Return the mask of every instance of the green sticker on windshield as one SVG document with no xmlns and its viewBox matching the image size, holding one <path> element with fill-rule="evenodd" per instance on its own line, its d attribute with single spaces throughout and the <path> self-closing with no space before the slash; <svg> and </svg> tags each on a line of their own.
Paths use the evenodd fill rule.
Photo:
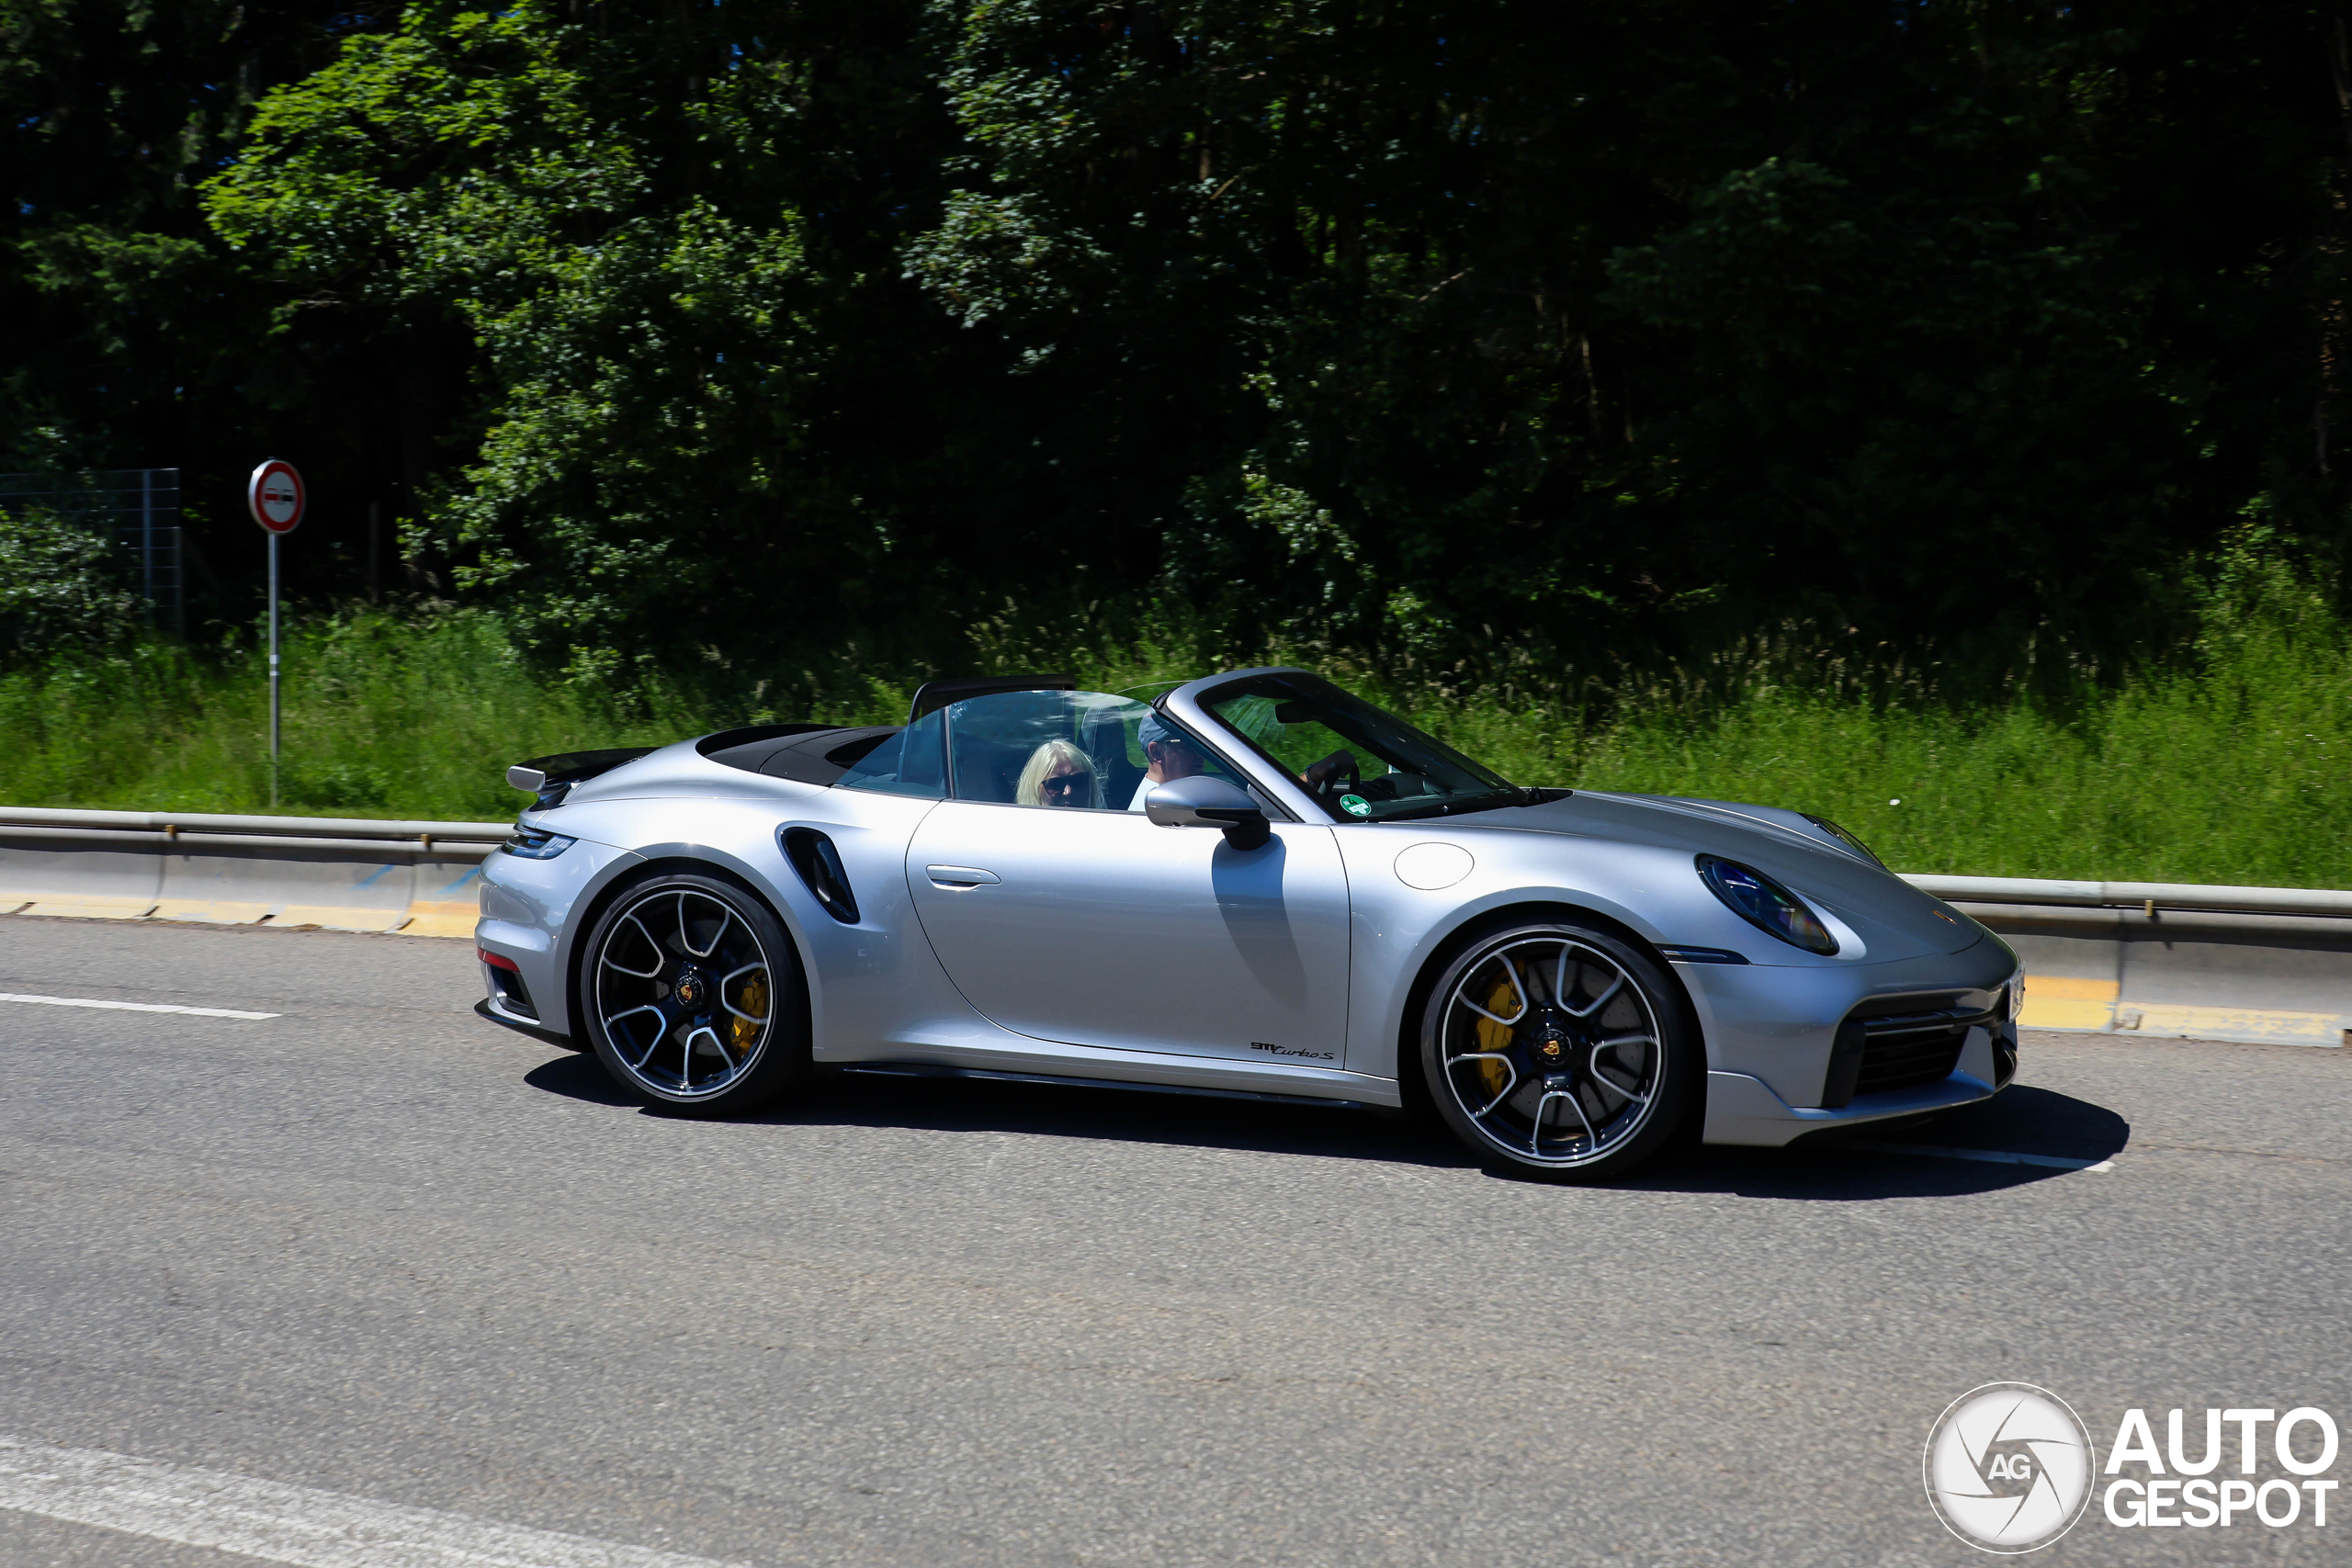
<svg viewBox="0 0 2352 1568">
<path fill-rule="evenodd" d="M 1371 809 L 1370 803 L 1361 796 L 1353 794 L 1341 795 L 1340 802 L 1342 807 L 1351 814 L 1357 817 L 1368 816 Z"/>
</svg>

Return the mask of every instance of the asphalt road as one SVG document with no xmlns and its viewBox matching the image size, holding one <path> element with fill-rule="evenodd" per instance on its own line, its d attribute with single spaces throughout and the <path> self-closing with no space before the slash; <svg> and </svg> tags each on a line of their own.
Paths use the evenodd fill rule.
<svg viewBox="0 0 2352 1568">
<path fill-rule="evenodd" d="M 1612 1189 L 1555 1188 L 1489 1177 L 1440 1134 L 1356 1113 L 1010 1086 L 850 1080 L 760 1122 L 710 1123 L 643 1113 L 613 1091 L 592 1062 L 479 1021 L 470 949 L 456 942 L 17 919 L 0 920 L 0 991 L 277 1011 L 263 1021 L 0 1004 L 0 1433 L 616 1542 L 758 1564 L 1429 1564 L 1970 1563 L 1986 1560 L 1944 1532 L 1921 1494 L 1920 1446 L 1939 1410 L 1988 1380 L 2034 1382 L 2072 1401 L 2104 1451 L 2126 1406 L 2265 1406 L 2315 1405 L 2352 1421 L 2352 1170 L 2342 1133 L 2352 1065 L 2340 1051 L 2030 1034 L 2019 1085 L 1994 1104 L 1908 1135 L 1927 1144 L 2114 1160 L 2103 1173 L 1867 1152 L 1699 1151 Z M 2352 1497 L 2327 1528 L 2120 1530 L 2092 1514 L 2038 1562 L 2346 1562 Z M 0 1507 L 0 1564 L 250 1565 L 253 1560 Z"/>
</svg>

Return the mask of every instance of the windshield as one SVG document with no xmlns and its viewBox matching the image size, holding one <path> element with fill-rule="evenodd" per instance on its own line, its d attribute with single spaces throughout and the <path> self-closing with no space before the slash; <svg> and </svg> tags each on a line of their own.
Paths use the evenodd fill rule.
<svg viewBox="0 0 2352 1568">
<path fill-rule="evenodd" d="M 1521 804 L 1528 793 L 1411 726 L 1315 676 L 1289 672 L 1254 677 L 1213 690 L 1202 705 L 1243 742 L 1298 780 L 1335 820 L 1394 819 Z"/>
</svg>

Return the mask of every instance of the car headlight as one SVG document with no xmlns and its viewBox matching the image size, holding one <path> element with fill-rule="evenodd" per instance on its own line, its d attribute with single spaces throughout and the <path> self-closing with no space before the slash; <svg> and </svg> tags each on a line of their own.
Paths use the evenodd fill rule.
<svg viewBox="0 0 2352 1568">
<path fill-rule="evenodd" d="M 538 860 L 553 859 L 575 843 L 577 840 L 539 829 L 518 826 L 515 832 L 505 840 L 502 847 L 504 852 L 521 858 Z"/>
<path fill-rule="evenodd" d="M 1799 813 L 1804 818 L 1883 870 L 1886 868 L 1883 862 L 1855 834 L 1826 818 L 1810 813 Z"/>
<path fill-rule="evenodd" d="M 1823 955 L 1836 954 L 1839 948 L 1835 937 L 1802 900 L 1769 877 L 1747 866 L 1702 853 L 1695 859 L 1701 879 L 1727 908 L 1764 931 L 1796 947 Z"/>
</svg>

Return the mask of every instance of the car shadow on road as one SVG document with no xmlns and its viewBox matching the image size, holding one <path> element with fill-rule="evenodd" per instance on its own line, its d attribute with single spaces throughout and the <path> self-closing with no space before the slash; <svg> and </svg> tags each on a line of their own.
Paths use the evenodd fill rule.
<svg viewBox="0 0 2352 1568">
<path fill-rule="evenodd" d="M 559 1096 L 619 1109 L 640 1108 L 640 1102 L 615 1084 L 594 1054 L 567 1049 L 524 1074 L 524 1082 L 536 1089 Z"/>
<path fill-rule="evenodd" d="M 2110 1159 L 2125 1148 L 2132 1130 L 2123 1117 L 2102 1106 L 2036 1086 L 2014 1085 L 1995 1098 L 1890 1130 L 1885 1124 L 1848 1133 L 1815 1134 L 1802 1144 L 1779 1150 L 1715 1146 L 1692 1148 L 1632 1174 L 1621 1186 L 1659 1191 L 1718 1191 L 1748 1197 L 1830 1201 L 1969 1195 L 2085 1175 L 2080 1167 Z M 2060 1164 L 2005 1163 L 1986 1156 L 2022 1156 Z"/>
<path fill-rule="evenodd" d="M 741 1120 L 750 1124 L 894 1127 L 948 1132 L 995 1131 L 1101 1141 L 1166 1145 L 1469 1169 L 1481 1163 L 1440 1124 L 1335 1107 L 956 1078 L 844 1074 L 828 1077 L 781 1108 Z M 2003 1190 L 2079 1174 L 2072 1168 L 1950 1157 L 1926 1152 L 1949 1147 L 2088 1162 L 2108 1159 L 2126 1146 L 2130 1125 L 2111 1110 L 2054 1091 L 2018 1084 L 1996 1099 L 1892 1132 L 1882 1125 L 1846 1140 L 1820 1139 L 1783 1150 L 1702 1146 L 1689 1139 L 1628 1176 L 1599 1186 L 1630 1191 L 1704 1193 L 1831 1202 L 1959 1196 Z M 593 1055 L 567 1052 L 526 1073 L 524 1081 L 547 1093 L 655 1116 L 614 1084 Z"/>
<path fill-rule="evenodd" d="M 776 1110 L 738 1119 L 754 1124 L 894 1127 L 948 1132 L 992 1131 L 1118 1142 L 1152 1143 L 1463 1168 L 1477 1162 L 1442 1129 L 1343 1107 L 948 1077 L 844 1074 L 831 1076 Z M 593 1055 L 567 1053 L 526 1073 L 524 1081 L 544 1091 L 604 1105 L 639 1109 L 638 1101 L 615 1086 Z"/>
</svg>

